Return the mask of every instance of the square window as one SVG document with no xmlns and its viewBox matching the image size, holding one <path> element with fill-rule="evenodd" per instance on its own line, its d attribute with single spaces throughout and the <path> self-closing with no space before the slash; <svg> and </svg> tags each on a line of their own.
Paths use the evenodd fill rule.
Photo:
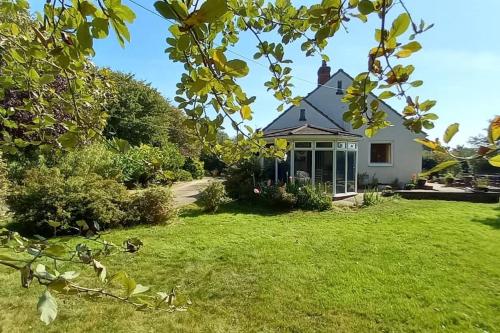
<svg viewBox="0 0 500 333">
<path fill-rule="evenodd" d="M 357 144 L 355 143 L 348 143 L 348 149 L 351 150 L 356 150 L 357 146 Z"/>
<path fill-rule="evenodd" d="M 346 143 L 344 142 L 337 142 L 337 149 L 345 149 L 346 147 Z"/>
<path fill-rule="evenodd" d="M 375 164 L 391 164 L 392 162 L 391 149 L 391 144 L 389 143 L 372 143 L 370 147 L 370 163 Z"/>
</svg>

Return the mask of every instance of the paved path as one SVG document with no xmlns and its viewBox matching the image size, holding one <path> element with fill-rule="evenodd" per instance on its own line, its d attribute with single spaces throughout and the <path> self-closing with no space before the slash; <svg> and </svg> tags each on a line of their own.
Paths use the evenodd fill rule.
<svg viewBox="0 0 500 333">
<path fill-rule="evenodd" d="M 174 196 L 174 202 L 176 207 L 179 207 L 193 203 L 197 200 L 200 193 L 209 183 L 211 181 L 215 179 L 209 177 L 205 177 L 201 179 L 185 182 L 181 182 L 173 184 L 171 188 Z"/>
</svg>

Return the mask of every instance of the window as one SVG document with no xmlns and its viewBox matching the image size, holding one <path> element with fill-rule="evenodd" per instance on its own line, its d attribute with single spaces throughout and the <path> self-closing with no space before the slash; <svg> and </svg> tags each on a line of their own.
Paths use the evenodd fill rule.
<svg viewBox="0 0 500 333">
<path fill-rule="evenodd" d="M 311 148 L 311 142 L 295 142 L 295 148 Z"/>
<path fill-rule="evenodd" d="M 392 154 L 391 143 L 372 143 L 370 147 L 370 163 L 373 164 L 383 164 L 387 165 L 392 164 Z"/>
<path fill-rule="evenodd" d="M 340 80 L 338 80 L 337 83 L 337 89 L 336 94 L 338 95 L 342 95 L 343 93 L 342 85 L 342 81 Z"/>
<path fill-rule="evenodd" d="M 316 142 L 316 148 L 331 148 L 333 147 L 333 143 L 331 142 Z"/>
<path fill-rule="evenodd" d="M 306 110 L 304 109 L 300 109 L 300 114 L 299 121 L 306 121 L 306 117 L 305 114 Z"/>
</svg>

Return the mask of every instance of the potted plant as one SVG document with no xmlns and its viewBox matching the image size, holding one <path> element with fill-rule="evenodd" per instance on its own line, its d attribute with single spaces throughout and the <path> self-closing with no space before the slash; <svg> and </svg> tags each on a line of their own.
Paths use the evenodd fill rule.
<svg viewBox="0 0 500 333">
<path fill-rule="evenodd" d="M 479 191 L 486 192 L 488 191 L 489 182 L 487 178 L 478 178 L 475 183 L 475 189 Z"/>
<path fill-rule="evenodd" d="M 424 188 L 427 181 L 427 178 L 423 176 L 419 176 L 416 181 L 416 184 L 417 188 L 421 188 L 420 189 Z"/>
</svg>

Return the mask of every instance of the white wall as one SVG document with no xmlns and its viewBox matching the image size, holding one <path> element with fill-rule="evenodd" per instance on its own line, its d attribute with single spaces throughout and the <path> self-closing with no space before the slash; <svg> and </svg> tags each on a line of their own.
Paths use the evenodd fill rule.
<svg viewBox="0 0 500 333">
<path fill-rule="evenodd" d="M 418 137 L 425 137 L 421 134 L 417 135 L 412 133 L 403 126 L 403 118 L 393 110 L 382 103 L 380 107 L 388 114 L 387 119 L 394 125 L 381 130 L 371 139 L 364 136 L 364 128 L 353 130 L 351 126 L 342 120 L 342 114 L 348 110 L 348 106 L 340 100 L 344 96 L 336 94 L 337 81 L 341 80 L 343 90 L 351 85 L 351 78 L 342 71 L 338 71 L 325 85 L 329 87 L 320 87 L 311 93 L 306 99 L 331 118 L 346 130 L 363 136 L 359 142 L 358 155 L 358 174 L 367 173 L 370 178 L 375 177 L 382 183 L 391 183 L 397 178 L 400 183 L 408 182 L 413 175 L 421 171 L 422 155 L 423 150 L 422 146 L 413 140 Z M 266 130 L 278 129 L 297 126 L 301 123 L 306 123 L 322 127 L 332 127 L 332 123 L 306 103 L 302 102 L 300 106 L 292 108 Z M 392 146 L 392 166 L 369 166 L 369 150 L 371 142 L 390 142 Z M 300 108 L 306 109 L 306 122 L 298 122 Z"/>
</svg>

